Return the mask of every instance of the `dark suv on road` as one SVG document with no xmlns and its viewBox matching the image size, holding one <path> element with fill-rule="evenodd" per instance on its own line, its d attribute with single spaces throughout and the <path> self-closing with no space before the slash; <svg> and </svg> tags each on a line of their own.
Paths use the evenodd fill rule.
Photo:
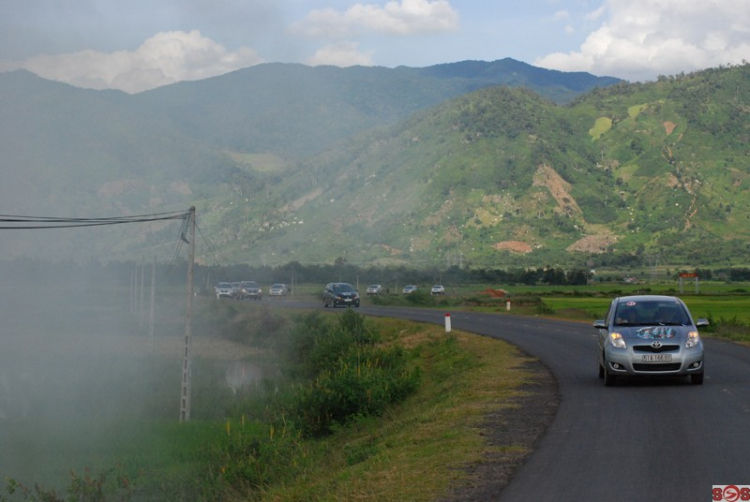
<svg viewBox="0 0 750 502">
<path fill-rule="evenodd" d="M 360 299 L 357 291 L 350 283 L 328 283 L 325 288 L 323 293 L 324 301 L 324 307 L 353 306 L 358 308 L 360 305 Z"/>
</svg>

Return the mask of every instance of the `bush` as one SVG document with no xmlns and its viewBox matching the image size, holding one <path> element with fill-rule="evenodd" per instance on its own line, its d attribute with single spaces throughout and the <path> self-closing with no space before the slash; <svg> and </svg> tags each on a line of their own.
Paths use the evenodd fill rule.
<svg viewBox="0 0 750 502">
<path fill-rule="evenodd" d="M 292 415 L 296 417 L 304 433 L 308 435 L 322 435 L 330 433 L 335 425 L 346 425 L 354 417 L 381 416 L 388 406 L 401 401 L 416 390 L 419 384 L 419 369 L 408 369 L 406 353 L 401 348 L 379 349 L 359 347 L 342 356 L 334 367 L 321 373 L 315 381 L 299 389 L 293 408 Z"/>
<path fill-rule="evenodd" d="M 380 339 L 380 334 L 365 323 L 364 317 L 357 314 L 352 310 L 348 310 L 336 318 L 315 313 L 302 316 L 291 333 L 289 373 L 297 377 L 310 379 L 297 387 L 289 407 L 291 415 L 306 435 L 321 435 L 330 433 L 334 425 L 343 425 L 356 416 L 380 416 L 389 405 L 400 401 L 417 389 L 419 382 L 419 371 L 408 367 L 408 356 L 402 348 L 378 348 L 374 346 Z"/>
</svg>

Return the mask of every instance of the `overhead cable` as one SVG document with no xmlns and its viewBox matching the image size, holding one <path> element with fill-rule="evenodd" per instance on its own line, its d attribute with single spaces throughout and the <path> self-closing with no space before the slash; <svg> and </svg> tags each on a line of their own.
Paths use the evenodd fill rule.
<svg viewBox="0 0 750 502">
<path fill-rule="evenodd" d="M 24 230 L 85 227 L 149 222 L 167 220 L 187 219 L 189 212 L 184 210 L 183 212 L 163 213 L 158 213 L 142 215 L 96 218 L 70 218 L 42 216 L 0 215 L 0 230 Z"/>
</svg>

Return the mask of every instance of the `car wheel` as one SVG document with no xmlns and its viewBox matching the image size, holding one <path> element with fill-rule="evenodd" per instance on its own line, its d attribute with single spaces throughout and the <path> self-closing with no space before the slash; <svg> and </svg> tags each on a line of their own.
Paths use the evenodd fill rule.
<svg viewBox="0 0 750 502">
<path fill-rule="evenodd" d="M 603 379 L 604 377 L 605 372 L 604 368 L 600 363 L 598 366 L 599 372 L 598 370 L 598 375 L 599 379 Z"/>
<path fill-rule="evenodd" d="M 616 376 L 610 373 L 609 372 L 606 367 L 607 366 L 606 359 L 604 360 L 604 364 L 603 375 L 604 385 L 609 387 L 615 385 L 617 378 Z"/>
<path fill-rule="evenodd" d="M 704 378 L 704 374 L 702 371 L 701 373 L 691 374 L 691 383 L 697 385 L 699 385 L 703 384 Z"/>
</svg>

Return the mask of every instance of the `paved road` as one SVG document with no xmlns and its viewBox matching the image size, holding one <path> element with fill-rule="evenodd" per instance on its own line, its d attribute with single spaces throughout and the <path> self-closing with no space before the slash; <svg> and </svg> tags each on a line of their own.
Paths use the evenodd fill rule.
<svg viewBox="0 0 750 502">
<path fill-rule="evenodd" d="M 604 387 L 598 377 L 596 357 L 596 330 L 588 324 L 506 315 L 450 312 L 452 328 L 506 340 L 541 360 L 554 374 L 559 386 L 560 404 L 555 418 L 537 448 L 511 482 L 496 498 L 500 501 L 629 501 L 661 502 L 670 501 L 710 501 L 712 484 L 750 484 L 750 348 L 715 340 L 704 340 L 706 349 L 706 378 L 703 386 L 691 385 L 688 379 L 650 380 L 622 383 L 614 387 Z M 446 312 L 423 309 L 377 307 L 361 307 L 359 313 L 443 324 Z"/>
</svg>

